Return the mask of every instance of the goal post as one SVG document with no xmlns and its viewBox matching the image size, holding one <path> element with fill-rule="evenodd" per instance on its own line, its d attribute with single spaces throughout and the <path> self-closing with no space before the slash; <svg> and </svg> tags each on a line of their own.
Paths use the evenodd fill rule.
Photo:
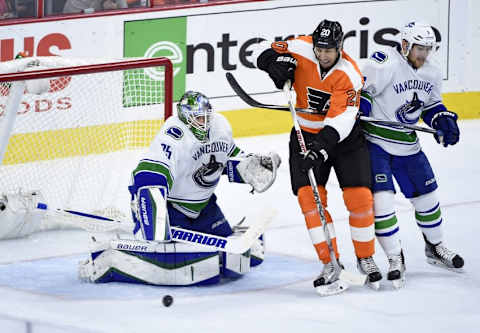
<svg viewBox="0 0 480 333">
<path fill-rule="evenodd" d="M 45 57 L 30 57 L 0 63 L 0 194 L 39 191 L 48 205 L 55 208 L 72 209 L 119 218 L 127 218 L 130 213 L 130 201 L 128 187 L 131 173 L 163 123 L 172 114 L 173 92 L 173 77 L 172 64 L 168 58 L 130 59 L 104 59 Z"/>
</svg>

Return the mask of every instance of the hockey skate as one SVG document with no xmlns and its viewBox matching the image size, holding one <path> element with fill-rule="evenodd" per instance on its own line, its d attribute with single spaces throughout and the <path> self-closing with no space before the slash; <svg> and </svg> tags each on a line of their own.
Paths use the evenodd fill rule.
<svg viewBox="0 0 480 333">
<path fill-rule="evenodd" d="M 332 261 L 324 265 L 323 270 L 319 277 L 312 282 L 317 293 L 323 296 L 328 296 L 340 293 L 348 289 L 349 285 L 345 282 L 339 279 L 339 273 L 341 272 L 335 270 L 335 266 Z M 343 269 L 343 265 L 338 261 L 339 266 Z"/>
<path fill-rule="evenodd" d="M 454 252 L 445 247 L 441 242 L 435 245 L 429 242 L 424 235 L 425 243 L 426 243 L 425 250 L 425 254 L 427 258 L 427 262 L 433 265 L 443 267 L 456 272 L 461 272 L 464 265 L 464 261 L 462 257 Z"/>
<path fill-rule="evenodd" d="M 371 256 L 366 258 L 357 258 L 357 266 L 360 272 L 367 275 L 367 285 L 373 289 L 377 291 L 380 287 L 380 280 L 383 279 L 379 269 Z"/>
<path fill-rule="evenodd" d="M 399 289 L 403 287 L 405 283 L 405 259 L 402 250 L 399 255 L 389 255 L 387 256 L 389 263 L 389 268 L 387 278 L 387 280 L 391 281 L 394 288 Z"/>
</svg>

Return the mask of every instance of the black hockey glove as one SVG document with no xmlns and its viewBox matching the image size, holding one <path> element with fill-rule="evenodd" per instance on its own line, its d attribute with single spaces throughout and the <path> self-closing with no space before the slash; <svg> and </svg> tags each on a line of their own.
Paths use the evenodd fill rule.
<svg viewBox="0 0 480 333">
<path fill-rule="evenodd" d="M 300 154 L 303 156 L 300 160 L 300 169 L 306 173 L 310 168 L 314 167 L 318 167 L 327 161 L 335 146 L 338 142 L 340 137 L 337 131 L 332 127 L 326 126 L 313 140 L 306 144 L 307 151 L 306 154 Z"/>
<path fill-rule="evenodd" d="M 291 54 L 287 53 L 280 54 L 271 49 L 268 49 L 261 54 L 258 58 L 257 62 L 258 68 L 259 68 L 267 72 L 277 88 L 282 90 L 286 81 L 290 80 L 293 85 L 295 72 L 297 65 L 297 61 Z"/>
<path fill-rule="evenodd" d="M 434 115 L 431 123 L 433 128 L 437 130 L 437 132 L 434 136 L 437 142 L 441 144 L 445 147 L 456 144 L 459 140 L 460 131 L 458 127 L 457 122 L 458 117 L 456 113 L 451 111 L 443 111 Z"/>
</svg>

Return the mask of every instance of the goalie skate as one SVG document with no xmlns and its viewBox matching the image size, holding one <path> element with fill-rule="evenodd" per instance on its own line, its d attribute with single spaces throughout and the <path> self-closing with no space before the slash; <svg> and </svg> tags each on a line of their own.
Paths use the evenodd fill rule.
<svg viewBox="0 0 480 333">
<path fill-rule="evenodd" d="M 425 254 L 427 258 L 427 262 L 432 265 L 442 267 L 457 272 L 463 272 L 464 261 L 461 256 L 445 247 L 441 242 L 435 245 L 429 242 L 424 235 L 426 245 L 425 248 Z"/>
<path fill-rule="evenodd" d="M 405 284 L 405 262 L 403 252 L 402 250 L 399 255 L 389 255 L 387 256 L 389 263 L 389 269 L 387 279 L 392 282 L 393 287 L 396 289 L 402 288 Z"/>
<path fill-rule="evenodd" d="M 367 275 L 367 285 L 374 290 L 378 290 L 380 287 L 380 280 L 383 278 L 378 267 L 371 256 L 366 258 L 357 258 L 357 266 L 360 272 Z"/>
<path fill-rule="evenodd" d="M 332 262 L 330 262 L 324 265 L 322 273 L 320 275 L 313 283 L 316 292 L 322 296 L 328 296 L 338 294 L 348 289 L 349 285 L 346 282 L 339 279 L 339 271 L 336 271 L 335 266 Z M 344 267 L 339 261 L 339 265 L 342 269 Z"/>
</svg>

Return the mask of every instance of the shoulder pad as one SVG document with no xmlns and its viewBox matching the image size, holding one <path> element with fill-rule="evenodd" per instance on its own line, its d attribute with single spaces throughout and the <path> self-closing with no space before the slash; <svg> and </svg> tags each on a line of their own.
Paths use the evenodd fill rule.
<svg viewBox="0 0 480 333">
<path fill-rule="evenodd" d="M 384 63 L 388 59 L 388 55 L 384 52 L 380 51 L 375 51 L 370 57 L 370 58 L 378 63 Z"/>
<path fill-rule="evenodd" d="M 182 138 L 184 134 L 182 129 L 176 126 L 171 126 L 173 127 L 169 127 L 165 132 L 165 134 L 170 136 L 176 140 L 178 140 Z"/>
</svg>

